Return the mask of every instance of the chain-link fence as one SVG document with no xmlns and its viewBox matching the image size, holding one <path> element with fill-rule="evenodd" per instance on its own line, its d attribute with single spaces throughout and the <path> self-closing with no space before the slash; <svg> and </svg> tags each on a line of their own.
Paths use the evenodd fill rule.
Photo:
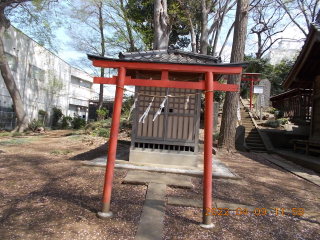
<svg viewBox="0 0 320 240">
<path fill-rule="evenodd" d="M 16 124 L 16 117 L 14 112 L 10 112 L 0 111 L 0 129 L 11 129 L 15 128 Z"/>
</svg>

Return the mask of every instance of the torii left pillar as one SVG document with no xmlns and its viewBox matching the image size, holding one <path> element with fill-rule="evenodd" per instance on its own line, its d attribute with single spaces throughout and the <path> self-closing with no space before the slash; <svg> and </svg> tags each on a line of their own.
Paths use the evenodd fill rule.
<svg viewBox="0 0 320 240">
<path fill-rule="evenodd" d="M 199 225 L 203 228 L 209 229 L 214 227 L 211 221 L 211 215 L 206 213 L 209 208 L 209 214 L 212 207 L 212 148 L 213 138 L 212 140 L 213 132 L 213 89 L 214 91 L 213 84 L 213 72 L 206 72 L 205 83 L 205 115 L 204 150 L 204 162 L 203 185 L 203 222 Z"/>
<path fill-rule="evenodd" d="M 98 217 L 102 219 L 107 219 L 112 218 L 113 214 L 110 210 L 110 206 L 112 186 L 113 180 L 114 168 L 116 153 L 120 121 L 121 111 L 123 96 L 123 89 L 125 82 L 126 70 L 123 66 L 118 69 L 118 78 L 116 86 L 116 90 L 114 106 L 114 112 L 113 112 L 111 128 L 107 158 L 107 165 L 105 174 L 104 189 L 103 191 L 102 206 L 101 212 L 98 212 Z"/>
</svg>

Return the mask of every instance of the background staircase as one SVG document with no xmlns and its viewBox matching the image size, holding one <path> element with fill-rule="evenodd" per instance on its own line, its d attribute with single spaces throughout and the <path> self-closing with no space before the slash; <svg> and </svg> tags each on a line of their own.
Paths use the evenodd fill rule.
<svg viewBox="0 0 320 240">
<path fill-rule="evenodd" d="M 267 152 L 267 149 L 266 149 L 264 144 L 249 114 L 249 112 L 246 112 L 243 105 L 242 104 L 241 110 L 240 108 L 242 124 L 245 128 L 245 142 L 252 152 Z"/>
</svg>

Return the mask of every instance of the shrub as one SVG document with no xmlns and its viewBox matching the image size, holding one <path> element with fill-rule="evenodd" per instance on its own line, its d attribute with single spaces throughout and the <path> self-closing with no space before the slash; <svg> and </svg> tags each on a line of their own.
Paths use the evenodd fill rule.
<svg viewBox="0 0 320 240">
<path fill-rule="evenodd" d="M 79 129 L 85 127 L 86 123 L 84 119 L 80 116 L 76 116 L 78 117 L 74 117 L 71 122 L 71 124 L 74 130 L 75 129 Z"/>
<path fill-rule="evenodd" d="M 290 123 L 288 118 L 280 118 L 282 119 L 278 119 L 280 120 L 282 125 L 289 124 Z"/>
<path fill-rule="evenodd" d="M 3 137 L 8 136 L 12 133 L 8 132 L 3 132 L 5 133 L 0 133 L 0 137 Z"/>
<path fill-rule="evenodd" d="M 220 132 L 215 132 L 213 135 L 213 141 L 220 139 L 219 138 L 219 136 Z"/>
<path fill-rule="evenodd" d="M 18 132 L 14 132 L 12 136 L 15 137 L 24 135 L 22 133 Z"/>
<path fill-rule="evenodd" d="M 122 110 L 121 108 L 122 112 L 126 115 L 124 116 L 128 116 L 131 108 L 134 103 L 134 95 L 130 95 L 132 96 L 126 96 L 125 95 L 126 99 L 123 103 L 122 106 Z"/>
<path fill-rule="evenodd" d="M 97 118 L 98 121 L 104 120 L 109 111 L 110 110 L 107 110 L 104 106 L 103 108 L 99 110 L 100 109 L 96 110 Z"/>
<path fill-rule="evenodd" d="M 110 130 L 104 128 L 100 128 L 98 131 L 98 136 L 106 138 L 110 137 Z"/>
<path fill-rule="evenodd" d="M 54 107 L 52 109 L 53 113 L 53 117 L 52 126 L 57 127 L 58 125 L 59 120 L 62 118 L 63 114 L 62 115 L 62 110 L 60 108 Z"/>
<path fill-rule="evenodd" d="M 53 150 L 49 153 L 52 154 L 60 154 L 60 151 L 58 150 Z"/>
<path fill-rule="evenodd" d="M 44 127 L 44 124 L 40 121 L 42 120 L 38 120 L 34 119 L 28 124 L 28 128 L 32 131 L 34 132 L 38 127 Z"/>
<path fill-rule="evenodd" d="M 284 114 L 285 113 L 281 110 L 276 110 L 275 109 L 274 114 L 277 119 L 283 118 Z"/>
<path fill-rule="evenodd" d="M 63 116 L 62 121 L 61 127 L 62 129 L 66 129 L 70 127 L 72 121 L 72 117 L 68 116 Z"/>
<path fill-rule="evenodd" d="M 48 117 L 48 113 L 45 111 L 41 109 L 38 111 L 38 115 L 42 118 L 44 119 L 47 115 Z"/>
<path fill-rule="evenodd" d="M 274 112 L 277 110 L 274 108 L 269 108 L 269 113 L 274 114 Z"/>
<path fill-rule="evenodd" d="M 275 120 L 268 120 L 264 125 L 268 127 L 276 128 L 280 126 L 281 124 L 281 120 L 279 119 Z"/>
</svg>

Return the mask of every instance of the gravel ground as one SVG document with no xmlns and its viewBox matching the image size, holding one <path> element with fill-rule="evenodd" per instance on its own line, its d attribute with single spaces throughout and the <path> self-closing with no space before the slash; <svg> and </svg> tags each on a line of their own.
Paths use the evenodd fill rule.
<svg viewBox="0 0 320 240">
<path fill-rule="evenodd" d="M 4 146 L 0 144 L 1 149 L 0 158 L 0 239 L 134 239 L 146 194 L 146 186 L 124 185 L 120 183 L 128 171 L 116 170 L 114 176 L 114 182 L 111 203 L 111 210 L 115 213 L 115 217 L 111 220 L 104 221 L 97 218 L 96 214 L 100 209 L 104 175 L 104 169 L 85 168 L 81 166 L 81 162 L 77 161 L 77 155 L 83 158 L 88 151 L 97 156 L 102 152 L 105 140 L 96 138 L 92 141 L 83 141 L 82 137 L 62 137 L 62 131 L 59 136 L 48 135 L 35 139 L 30 138 L 29 142 L 25 144 Z M 62 150 L 67 149 L 72 152 L 67 154 L 49 154 L 54 149 Z M 93 149 L 97 149 L 95 154 Z"/>
<path fill-rule="evenodd" d="M 104 168 L 86 168 L 81 166 L 81 160 L 91 160 L 106 154 L 106 140 L 101 138 L 91 138 L 87 136 L 72 136 L 66 137 L 64 131 L 54 131 L 42 136 L 33 136 L 12 141 L 8 139 L 0 139 L 0 233 L 1 239 L 134 239 L 137 229 L 146 193 L 146 186 L 121 184 L 122 179 L 129 173 L 124 170 L 115 170 L 114 181 L 111 203 L 111 210 L 116 214 L 112 220 L 103 221 L 97 218 L 96 214 L 100 209 L 104 175 Z M 226 180 L 213 180 L 213 201 L 252 205 L 262 208 L 284 208 L 286 212 L 294 208 L 304 208 L 305 215 L 296 217 L 267 214 L 263 216 L 256 216 L 252 214 L 238 216 L 233 212 L 229 212 L 230 216 L 215 216 L 211 218 L 216 227 L 208 231 L 198 227 L 202 220 L 202 209 L 186 207 L 166 206 L 162 239 L 320 239 L 320 224 L 318 219 L 310 217 L 307 213 L 320 213 L 320 194 L 319 187 L 286 171 L 267 161 L 255 153 L 238 153 L 233 154 L 218 156 L 218 158 L 244 179 L 242 181 Z M 190 178 L 194 188 L 190 189 L 167 188 L 167 196 L 180 197 L 192 199 L 202 199 L 202 178 Z M 311 171 L 297 166 L 300 170 L 304 170 L 311 174 L 316 174 Z M 52 154 L 53 150 L 59 150 L 62 154 Z"/>
<path fill-rule="evenodd" d="M 166 210 L 165 219 L 164 239 L 320 239 L 320 227 L 319 216 L 318 220 L 307 215 L 309 213 L 320 213 L 320 188 L 313 184 L 290 173 L 275 165 L 268 162 L 255 153 L 239 153 L 217 157 L 244 179 L 241 181 L 213 180 L 213 200 L 217 202 L 224 202 L 238 204 L 252 205 L 260 208 L 284 208 L 284 211 L 291 213 L 293 208 L 303 208 L 305 215 L 297 217 L 269 214 L 257 216 L 252 214 L 238 216 L 233 212 L 229 212 L 230 216 L 213 216 L 211 221 L 215 224 L 215 228 L 208 230 L 203 230 L 198 226 L 202 221 L 202 209 L 198 208 L 167 206 Z M 202 179 L 196 178 L 191 179 L 194 186 L 192 190 L 178 189 L 167 187 L 167 197 L 179 197 L 193 199 L 202 199 Z M 318 175 L 310 170 L 305 170 L 309 173 Z M 302 170 L 306 169 L 296 166 Z M 279 159 L 282 157 L 275 156 Z"/>
</svg>

